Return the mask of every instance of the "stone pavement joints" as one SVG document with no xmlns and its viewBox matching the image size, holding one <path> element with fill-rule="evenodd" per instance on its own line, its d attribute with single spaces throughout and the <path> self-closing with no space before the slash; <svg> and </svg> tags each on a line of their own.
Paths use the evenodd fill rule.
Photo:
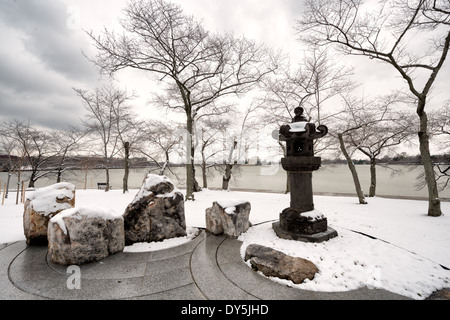
<svg viewBox="0 0 450 320">
<path fill-rule="evenodd" d="M 345 292 L 314 292 L 289 287 L 273 281 L 259 274 L 246 265 L 240 255 L 241 241 L 220 236 L 214 236 L 202 231 L 195 239 L 177 247 L 156 251 L 135 253 L 119 252 L 100 261 L 79 266 L 80 289 L 69 289 L 68 282 L 73 275 L 66 267 L 52 263 L 47 256 L 47 247 L 27 246 L 24 241 L 0 245 L 0 299 L 9 300 L 38 300 L 45 299 L 68 300 L 107 300 L 112 299 L 141 300 L 393 300 L 409 298 L 383 290 L 363 288 Z"/>
</svg>

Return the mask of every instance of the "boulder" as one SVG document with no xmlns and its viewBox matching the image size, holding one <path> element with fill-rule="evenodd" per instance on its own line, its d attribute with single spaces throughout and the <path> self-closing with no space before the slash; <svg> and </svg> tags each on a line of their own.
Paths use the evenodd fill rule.
<svg viewBox="0 0 450 320">
<path fill-rule="evenodd" d="M 54 216 L 66 209 L 73 208 L 75 204 L 75 186 L 70 183 L 58 183 L 44 188 L 40 188 L 29 194 L 26 199 L 24 206 L 23 225 L 27 244 L 32 245 L 45 245 L 48 243 L 47 236 L 47 228 L 49 220 Z"/>
<path fill-rule="evenodd" d="M 48 254 L 52 262 L 63 265 L 78 265 L 100 260 L 114 253 L 123 251 L 124 247 L 124 225 L 122 215 L 115 212 L 104 208 L 83 207 L 79 208 L 67 209 L 50 219 L 48 227 Z"/>
<path fill-rule="evenodd" d="M 127 207 L 123 215 L 125 232 L 125 244 L 130 245 L 137 242 L 144 242 L 161 241 L 167 239 L 186 236 L 186 226 L 184 210 L 184 196 L 166 176 L 162 176 L 150 174 L 144 179 L 142 186 L 132 202 Z"/>
<path fill-rule="evenodd" d="M 244 261 L 248 261 L 249 259 L 251 265 L 254 270 L 261 271 L 265 276 L 272 277 L 277 277 L 281 279 L 291 280 L 294 284 L 300 284 L 306 279 L 312 280 L 317 272 L 319 271 L 315 264 L 308 260 L 298 257 L 293 257 L 271 248 L 255 244 L 251 244 L 246 249 Z"/>
<path fill-rule="evenodd" d="M 450 288 L 444 288 L 434 292 L 428 297 L 424 300 L 450 300 Z"/>
<path fill-rule="evenodd" d="M 217 235 L 222 235 L 222 234 L 231 238 L 237 238 L 242 233 L 247 231 L 250 226 L 249 217 L 251 206 L 249 202 L 238 200 L 228 200 L 224 201 L 213 202 L 213 206 L 211 208 L 207 208 L 205 213 L 206 227 L 207 232 Z"/>
</svg>

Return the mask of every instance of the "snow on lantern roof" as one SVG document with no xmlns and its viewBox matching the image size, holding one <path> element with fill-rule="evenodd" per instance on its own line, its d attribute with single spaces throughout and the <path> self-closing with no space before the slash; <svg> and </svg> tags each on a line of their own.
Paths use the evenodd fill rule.
<svg viewBox="0 0 450 320">
<path fill-rule="evenodd" d="M 303 138 L 316 139 L 320 138 L 324 136 L 328 133 L 328 128 L 324 125 L 320 125 L 316 128 L 315 124 L 308 122 L 306 118 L 303 114 L 304 110 L 301 106 L 294 109 L 295 116 L 292 120 L 292 123 L 286 125 L 282 125 L 279 132 L 280 134 L 280 140 L 283 141 L 286 139 L 299 138 Z"/>
</svg>

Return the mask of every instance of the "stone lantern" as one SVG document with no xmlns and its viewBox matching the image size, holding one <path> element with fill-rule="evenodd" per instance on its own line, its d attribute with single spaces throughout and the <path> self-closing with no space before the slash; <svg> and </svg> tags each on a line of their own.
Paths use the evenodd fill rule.
<svg viewBox="0 0 450 320">
<path fill-rule="evenodd" d="M 309 123 L 303 115 L 304 109 L 298 106 L 294 111 L 295 116 L 291 123 L 280 127 L 279 134 L 279 139 L 286 142 L 286 152 L 285 157 L 281 159 L 282 166 L 289 176 L 290 190 L 290 207 L 283 210 L 280 216 L 280 221 L 273 224 L 273 229 L 280 238 L 304 241 L 307 242 L 321 242 L 337 236 L 337 232 L 328 226 L 326 217 L 319 211 L 314 209 L 312 181 L 312 172 L 318 170 L 321 164 L 321 157 L 314 157 L 314 151 L 313 146 L 314 140 L 324 136 L 328 133 L 328 129 L 325 125 L 320 125 L 316 128 L 315 124 Z"/>
</svg>

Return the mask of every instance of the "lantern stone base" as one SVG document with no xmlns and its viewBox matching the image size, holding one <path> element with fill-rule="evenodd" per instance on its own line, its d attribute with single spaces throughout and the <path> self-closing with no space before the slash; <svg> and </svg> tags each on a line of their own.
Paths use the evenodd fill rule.
<svg viewBox="0 0 450 320">
<path fill-rule="evenodd" d="M 305 242 L 314 242 L 318 243 L 321 242 L 326 241 L 337 236 L 337 231 L 329 227 L 327 227 L 325 231 L 320 232 L 313 234 L 306 234 L 297 232 L 289 231 L 284 230 L 280 225 L 280 222 L 276 222 L 272 224 L 273 231 L 274 230 L 278 237 L 289 240 L 293 240 Z"/>
<path fill-rule="evenodd" d="M 327 229 L 327 220 L 325 216 L 319 211 L 313 209 L 309 211 L 303 211 L 295 210 L 291 208 L 285 208 L 280 215 L 280 227 L 284 230 L 290 232 L 305 234 L 314 234 L 328 230 Z"/>
</svg>

